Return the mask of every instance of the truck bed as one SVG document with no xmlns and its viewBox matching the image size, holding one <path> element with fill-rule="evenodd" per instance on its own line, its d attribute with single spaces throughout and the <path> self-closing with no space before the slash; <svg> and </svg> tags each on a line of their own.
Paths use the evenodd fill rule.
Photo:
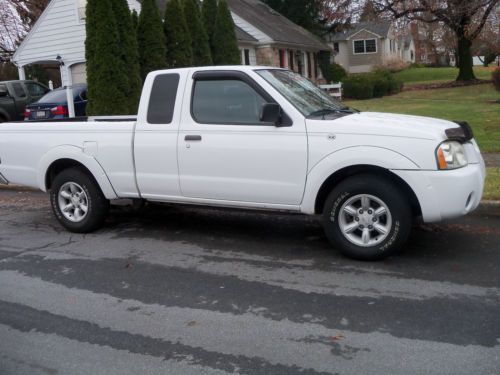
<svg viewBox="0 0 500 375">
<path fill-rule="evenodd" d="M 0 172 L 9 183 L 25 185 L 45 190 L 44 178 L 39 175 L 43 163 L 59 152 L 65 155 L 69 152 L 83 158 L 93 158 L 99 163 L 116 192 L 122 197 L 137 197 L 138 193 L 135 182 L 132 144 L 135 124 L 135 116 L 108 116 L 106 117 L 93 117 L 54 121 L 42 121 L 6 123 L 0 125 Z"/>
</svg>

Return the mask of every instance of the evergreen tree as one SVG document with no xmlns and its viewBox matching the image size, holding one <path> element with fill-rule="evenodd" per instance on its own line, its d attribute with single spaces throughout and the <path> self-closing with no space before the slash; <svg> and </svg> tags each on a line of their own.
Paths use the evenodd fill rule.
<svg viewBox="0 0 500 375">
<path fill-rule="evenodd" d="M 166 56 L 166 63 L 169 68 L 175 68 L 192 66 L 193 62 L 193 54 L 191 44 L 191 39 L 188 27 L 183 13 L 183 9 L 179 0 L 170 0 L 167 4 L 165 11 L 164 22 L 164 30 L 166 41 L 166 47 L 167 51 Z"/>
<path fill-rule="evenodd" d="M 204 0 L 202 4 L 202 18 L 203 24 L 209 40 L 210 50 L 211 48 L 212 60 L 214 53 L 214 39 L 215 21 L 217 17 L 217 11 L 218 9 L 217 0 Z"/>
<path fill-rule="evenodd" d="M 190 32 L 192 44 L 193 60 L 193 66 L 205 66 L 212 65 L 212 59 L 208 36 L 204 27 L 201 17 L 201 12 L 197 0 L 183 0 L 184 9 L 184 13 Z"/>
<path fill-rule="evenodd" d="M 121 58 L 121 48 L 117 23 L 113 13 L 113 5 L 111 0 L 88 0 L 86 12 L 86 31 L 87 35 L 86 44 L 87 77 L 88 87 L 88 97 L 87 114 L 92 115 L 116 115 L 126 113 L 128 109 L 126 94 L 122 88 L 126 85 L 127 77 L 124 64 Z"/>
<path fill-rule="evenodd" d="M 125 68 L 127 80 L 122 90 L 125 92 L 129 108 L 126 114 L 137 114 L 138 105 L 140 99 L 142 83 L 140 70 L 138 44 L 131 14 L 126 0 L 112 0 L 114 15 L 117 21 L 118 30 L 120 38 L 121 50 L 121 58 Z"/>
<path fill-rule="evenodd" d="M 134 9 L 131 14 L 132 19 L 132 23 L 135 34 L 136 33 L 138 26 L 139 20 L 139 16 L 135 9 Z"/>
<path fill-rule="evenodd" d="M 218 9 L 215 25 L 214 36 L 214 48 L 213 59 L 215 65 L 237 65 L 241 64 L 241 57 L 235 32 L 235 26 L 228 6 L 226 0 L 219 0 Z"/>
<path fill-rule="evenodd" d="M 157 6 L 155 0 L 143 0 L 137 30 L 137 36 L 139 52 L 139 60 L 142 80 L 144 80 L 149 72 L 166 68 L 165 57 L 166 54 L 162 20 Z"/>
</svg>

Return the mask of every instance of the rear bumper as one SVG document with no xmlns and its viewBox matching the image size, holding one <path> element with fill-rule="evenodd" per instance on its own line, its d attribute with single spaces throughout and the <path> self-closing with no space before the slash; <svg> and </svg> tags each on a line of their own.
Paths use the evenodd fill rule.
<svg viewBox="0 0 500 375">
<path fill-rule="evenodd" d="M 479 164 L 470 164 L 463 168 L 446 171 L 392 171 L 405 180 L 414 191 L 419 201 L 421 208 L 424 222 L 437 222 L 445 219 L 449 219 L 465 215 L 476 209 L 480 202 L 483 194 L 484 184 L 486 173 L 484 163 L 481 159 Z"/>
</svg>

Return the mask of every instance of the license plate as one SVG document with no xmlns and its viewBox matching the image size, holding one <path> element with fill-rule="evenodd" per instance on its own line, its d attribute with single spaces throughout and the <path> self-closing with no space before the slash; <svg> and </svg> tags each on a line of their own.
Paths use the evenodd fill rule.
<svg viewBox="0 0 500 375">
<path fill-rule="evenodd" d="M 37 111 L 35 114 L 36 118 L 45 118 L 46 116 L 46 112 L 44 111 Z"/>
</svg>

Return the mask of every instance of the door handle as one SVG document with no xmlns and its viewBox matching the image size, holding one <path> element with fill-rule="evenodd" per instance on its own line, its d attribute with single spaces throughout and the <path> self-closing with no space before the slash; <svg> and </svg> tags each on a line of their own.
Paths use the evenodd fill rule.
<svg viewBox="0 0 500 375">
<path fill-rule="evenodd" d="M 202 140 L 202 136 L 200 135 L 186 135 L 185 137 L 185 141 L 200 141 Z"/>
</svg>

